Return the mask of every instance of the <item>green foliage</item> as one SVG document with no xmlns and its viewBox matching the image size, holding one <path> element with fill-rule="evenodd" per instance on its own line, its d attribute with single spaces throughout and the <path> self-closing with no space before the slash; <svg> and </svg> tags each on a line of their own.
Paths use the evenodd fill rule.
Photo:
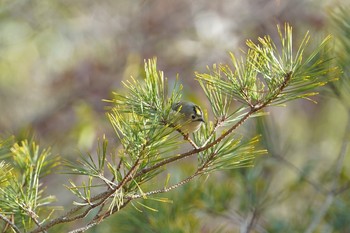
<svg viewBox="0 0 350 233">
<path fill-rule="evenodd" d="M 29 229 L 33 223 L 37 224 L 41 221 L 45 221 L 41 217 L 46 215 L 45 219 L 55 208 L 49 205 L 55 201 L 55 197 L 51 195 L 48 196 L 43 193 L 45 189 L 42 185 L 40 181 L 41 178 L 50 173 L 51 169 L 58 165 L 57 157 L 52 157 L 49 149 L 40 150 L 39 146 L 34 142 L 29 142 L 25 140 L 18 143 L 14 143 L 10 149 L 10 154 L 11 162 L 0 161 L 0 215 L 9 216 L 14 219 L 14 223 L 24 229 Z"/>
<path fill-rule="evenodd" d="M 268 105 L 279 105 L 295 99 L 304 98 L 308 98 L 316 94 L 313 90 L 317 87 L 323 86 L 328 80 L 330 76 L 324 76 L 335 69 L 329 66 L 329 51 L 328 44 L 331 38 L 330 36 L 326 37 L 314 50 L 310 55 L 304 58 L 305 50 L 311 37 L 307 33 L 298 48 L 295 55 L 292 43 L 292 27 L 287 24 L 285 26 L 284 33 L 278 28 L 281 44 L 279 49 L 269 36 L 258 39 L 259 43 L 257 44 L 250 40 L 247 41 L 248 50 L 245 57 L 238 58 L 231 52 L 231 59 L 234 70 L 227 65 L 222 64 L 218 65 L 214 65 L 212 69 L 208 68 L 210 73 L 196 75 L 209 100 L 212 104 L 213 111 L 216 117 L 220 116 L 225 118 L 229 116 L 227 108 L 227 96 L 238 102 L 242 103 L 242 108 L 257 108 Z M 224 100 L 221 108 L 219 104 L 213 104 L 217 100 Z"/>
<path fill-rule="evenodd" d="M 131 80 L 122 83 L 128 92 L 124 96 L 115 92 L 113 94 L 113 99 L 109 102 L 113 103 L 113 110 L 125 113 L 134 113 L 139 116 L 142 116 L 148 119 L 157 119 L 161 121 L 167 121 L 173 103 L 180 102 L 182 86 L 176 82 L 170 94 L 167 80 L 164 76 L 163 72 L 157 70 L 156 59 L 145 61 L 145 77 L 142 81 L 131 77 Z"/>
</svg>

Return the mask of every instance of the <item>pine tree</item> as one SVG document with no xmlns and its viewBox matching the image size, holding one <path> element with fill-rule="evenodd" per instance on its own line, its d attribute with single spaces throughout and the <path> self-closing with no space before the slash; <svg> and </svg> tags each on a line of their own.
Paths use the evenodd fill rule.
<svg viewBox="0 0 350 233">
<path fill-rule="evenodd" d="M 278 27 L 279 43 L 273 42 L 269 35 L 258 39 L 257 43 L 247 40 L 247 51 L 240 56 L 230 53 L 231 64 L 215 64 L 209 67 L 207 73 L 195 73 L 196 78 L 210 104 L 213 118 L 205 117 L 205 123 L 200 130 L 189 137 L 184 137 L 173 124 L 172 105 L 182 99 L 182 87 L 179 79 L 171 88 L 163 72 L 158 70 L 156 59 L 145 60 L 145 75 L 143 79 L 131 78 L 123 83 L 125 91 L 113 93 L 113 98 L 107 101 L 110 107 L 107 116 L 114 130 L 120 145 L 116 151 L 111 150 L 107 139 L 103 137 L 94 156 L 89 154 L 81 156 L 78 164 L 67 163 L 68 174 L 87 177 L 80 185 L 71 181 L 68 188 L 77 199 L 74 207 L 61 216 L 53 216 L 51 204 L 54 200 L 52 196 L 44 196 L 40 179 L 58 164 L 56 157 L 50 158 L 50 149 L 40 150 L 36 143 L 24 141 L 10 143 L 6 140 L 1 141 L 0 147 L 6 155 L 11 155 L 11 162 L 0 162 L 0 217 L 4 223 L 4 228 L 11 229 L 16 232 L 45 232 L 55 226 L 87 218 L 90 220 L 86 225 L 70 232 L 83 232 L 96 225 L 130 205 L 139 210 L 143 209 L 156 210 L 152 203 L 145 203 L 140 200 L 149 200 L 163 202 L 177 202 L 176 198 L 170 200 L 156 194 L 167 193 L 201 177 L 205 177 L 217 171 L 237 169 L 244 167 L 253 167 L 255 158 L 269 152 L 258 147 L 259 135 L 241 137 L 236 133 L 237 129 L 251 118 L 267 115 L 267 107 L 281 106 L 292 100 L 301 99 L 308 99 L 317 94 L 316 89 L 335 79 L 337 69 L 332 63 L 329 44 L 331 37 L 327 36 L 322 42 L 312 48 L 312 52 L 306 52 L 310 45 L 310 37 L 308 32 L 295 49 L 292 40 L 292 27 L 287 24 L 282 28 Z M 184 177 L 174 180 L 175 175 L 170 169 L 174 163 L 188 158 L 197 158 L 196 169 Z M 155 180 L 166 172 L 169 174 L 161 185 Z M 189 148 L 186 152 L 178 152 L 178 148 Z"/>
</svg>

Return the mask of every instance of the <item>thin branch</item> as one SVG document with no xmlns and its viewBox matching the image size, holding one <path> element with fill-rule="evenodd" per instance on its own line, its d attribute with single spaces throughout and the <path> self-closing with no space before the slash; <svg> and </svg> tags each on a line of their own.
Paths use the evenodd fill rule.
<svg viewBox="0 0 350 233">
<path fill-rule="evenodd" d="M 288 167 L 301 175 L 303 180 L 304 180 L 309 184 L 317 191 L 323 194 L 323 195 L 327 195 L 329 192 L 330 191 L 310 178 L 304 175 L 304 172 L 292 163 L 282 156 L 281 155 L 273 154 L 271 156 L 280 161 L 285 165 Z"/>
<path fill-rule="evenodd" d="M 188 141 L 194 149 L 198 149 L 199 148 L 196 144 L 189 136 L 189 134 L 187 134 L 183 133 L 180 129 L 175 129 L 183 136 L 184 140 Z"/>
<path fill-rule="evenodd" d="M 151 167 L 143 169 L 134 175 L 132 173 L 138 169 L 140 159 L 137 160 L 133 166 L 128 172 L 127 174 L 115 189 L 111 189 L 95 196 L 91 198 L 91 202 L 101 199 L 100 201 L 90 206 L 83 213 L 73 217 L 68 218 L 69 215 L 74 213 L 78 211 L 84 207 L 79 206 L 74 208 L 66 214 L 62 216 L 52 220 L 46 224 L 33 230 L 29 233 L 36 233 L 48 229 L 53 226 L 65 222 L 69 222 L 85 217 L 91 210 L 105 202 L 114 192 L 124 186 L 125 184 L 133 179 L 143 175 L 150 171 L 154 170 L 161 167 L 165 165 L 190 156 L 206 150 L 214 146 L 219 143 L 229 135 L 246 121 L 251 116 L 272 102 L 284 89 L 292 76 L 291 72 L 285 74 L 284 80 L 279 88 L 277 88 L 275 94 L 268 99 L 264 102 L 256 105 L 251 108 L 245 115 L 229 129 L 223 133 L 214 141 L 206 145 L 199 148 L 195 148 L 187 152 L 181 154 L 177 156 L 166 159 L 156 164 Z M 189 182 L 192 178 L 188 177 L 189 179 L 188 181 L 184 181 L 185 183 Z"/>
<path fill-rule="evenodd" d="M 140 159 L 137 159 L 132 167 L 124 178 L 118 185 L 115 189 L 110 189 L 92 198 L 91 198 L 90 202 L 93 202 L 99 200 L 101 201 L 91 205 L 82 213 L 78 215 L 69 218 L 68 216 L 78 211 L 84 207 L 79 206 L 74 208 L 66 214 L 53 220 L 42 226 L 37 228 L 30 232 L 31 233 L 36 233 L 50 228 L 55 225 L 66 222 L 70 222 L 79 219 L 83 218 L 88 215 L 89 212 L 93 209 L 102 204 L 112 195 L 126 183 L 131 180 L 132 176 L 133 177 L 132 173 L 136 170 L 140 162 Z"/>
<path fill-rule="evenodd" d="M 39 222 L 36 218 L 31 216 L 31 218 L 40 229 L 41 226 Z M 46 232 L 48 231 L 44 230 L 41 232 L 48 233 Z"/>
<path fill-rule="evenodd" d="M 92 222 L 91 220 L 89 224 L 93 222 L 94 220 L 98 219 L 98 217 L 102 212 L 106 203 L 103 203 L 100 207 L 97 213 L 93 219 Z"/>
<path fill-rule="evenodd" d="M 140 164 L 140 156 L 135 162 L 133 166 L 130 169 L 127 174 L 123 179 L 118 185 L 115 189 L 112 190 L 116 191 L 118 190 L 122 187 L 134 177 L 133 173 L 137 170 Z"/>
<path fill-rule="evenodd" d="M 0 219 L 1 219 L 5 222 L 10 226 L 11 226 L 12 229 L 17 233 L 21 233 L 21 232 L 17 226 L 3 215 L 0 213 Z"/>
<path fill-rule="evenodd" d="M 98 224 L 98 222 L 93 222 L 83 227 L 67 232 L 70 233 L 75 233 L 84 232 L 86 231 L 92 227 Z"/>
<path fill-rule="evenodd" d="M 325 200 L 320 208 L 317 208 L 317 211 L 314 216 L 312 220 L 306 230 L 305 233 L 311 233 L 315 231 L 320 222 L 323 218 L 327 212 L 333 201 L 335 196 L 334 195 L 333 193 L 330 193 Z"/>
<path fill-rule="evenodd" d="M 161 121 L 164 126 L 167 126 L 174 129 L 183 136 L 184 140 L 188 141 L 194 149 L 198 149 L 199 148 L 196 144 L 189 136 L 189 134 L 187 134 L 181 131 L 181 129 L 179 127 L 172 123 L 168 123 L 168 122 L 164 120 L 162 121 Z"/>
<path fill-rule="evenodd" d="M 210 133 L 207 139 L 203 144 L 202 147 L 204 147 L 209 143 L 211 139 L 214 135 L 216 131 L 221 125 L 222 122 L 224 122 L 224 119 L 221 120 L 217 119 L 216 120 L 216 121 L 214 125 L 213 129 Z"/>
<path fill-rule="evenodd" d="M 345 185 L 335 190 L 334 189 L 334 194 L 337 195 L 338 195 L 344 192 L 349 189 L 350 189 L 350 182 L 347 182 Z"/>
<path fill-rule="evenodd" d="M 196 172 L 190 176 L 183 180 L 175 184 L 168 187 L 164 187 L 163 189 L 155 190 L 148 192 L 140 194 L 132 195 L 125 198 L 130 198 L 130 200 L 141 198 L 152 195 L 161 193 L 165 193 L 170 191 L 189 182 L 199 175 L 202 174 L 201 171 L 197 170 L 197 172 Z"/>
<path fill-rule="evenodd" d="M 241 232 L 244 233 L 250 233 L 255 227 L 258 217 L 258 210 L 256 209 L 254 209 L 252 213 L 245 219 L 244 224 L 241 228 Z"/>
<path fill-rule="evenodd" d="M 86 216 L 87 216 L 90 211 L 98 206 L 99 206 L 115 192 L 112 190 L 108 190 L 92 198 L 91 198 L 90 202 L 96 201 L 97 200 L 102 199 L 102 200 L 96 203 L 91 205 L 82 213 L 78 215 L 71 217 L 67 217 L 75 213 L 80 210 L 87 206 L 81 206 L 75 207 L 69 211 L 65 214 L 55 219 L 54 219 L 47 223 L 42 225 L 43 226 L 38 227 L 30 232 L 30 233 L 34 233 L 41 232 L 50 228 L 55 225 L 67 222 L 71 222 L 85 217 Z"/>
<path fill-rule="evenodd" d="M 230 229 L 231 231 L 230 232 L 234 229 L 238 228 L 243 225 L 244 223 L 246 226 L 246 218 L 233 209 L 228 210 L 230 211 L 224 212 L 217 212 L 212 210 L 214 209 L 206 209 L 206 213 L 210 218 L 214 220 L 214 218 L 219 218 L 218 221 L 214 221 L 216 222 L 225 223 L 225 229 Z M 268 233 L 268 231 L 258 222 L 254 223 L 254 228 L 255 232 L 260 233 Z M 243 232 L 242 228 L 242 226 L 239 232 Z M 207 223 L 210 224 L 212 223 Z"/>
<path fill-rule="evenodd" d="M 200 175 L 203 168 L 198 169 L 194 174 L 179 182 L 169 187 L 140 194 L 128 196 L 125 198 L 129 200 L 123 204 L 119 209 L 115 208 L 111 213 L 111 211 L 107 211 L 103 214 L 99 216 L 97 214 L 94 218 L 88 225 L 78 229 L 68 232 L 71 233 L 76 233 L 83 232 L 87 230 L 96 225 L 117 211 L 126 206 L 127 203 L 134 199 L 143 198 L 147 196 L 153 195 L 156 194 L 168 192 L 185 184 L 189 182 L 199 175 Z"/>
<path fill-rule="evenodd" d="M 128 200 L 119 208 L 114 208 L 113 211 L 107 211 L 99 216 L 98 214 L 94 217 L 93 221 L 92 221 L 86 226 L 76 230 L 71 233 L 82 232 L 97 224 L 105 219 L 128 204 L 131 200 L 140 198 L 144 198 L 144 197 L 156 194 L 168 192 L 185 184 L 189 182 L 199 175 L 202 174 L 203 171 L 210 161 L 209 159 L 207 162 L 197 169 L 197 170 L 194 174 L 179 182 L 169 187 L 144 193 L 125 197 Z M 212 159 L 215 156 L 211 156 Z M 101 208 L 99 212 L 101 212 L 102 208 Z"/>
<path fill-rule="evenodd" d="M 125 207 L 130 201 L 131 200 L 129 200 L 125 202 L 118 208 L 116 208 L 112 211 L 108 211 L 103 215 L 99 217 L 101 218 L 96 219 L 85 226 L 71 231 L 67 233 L 77 233 L 84 232 L 89 229 L 98 224 L 105 219 L 113 214 L 117 211 Z"/>
<path fill-rule="evenodd" d="M 111 189 L 113 189 L 112 185 L 113 186 L 116 187 L 117 185 L 112 181 L 111 181 L 105 177 L 101 174 L 99 174 L 98 177 L 99 178 Z"/>
</svg>

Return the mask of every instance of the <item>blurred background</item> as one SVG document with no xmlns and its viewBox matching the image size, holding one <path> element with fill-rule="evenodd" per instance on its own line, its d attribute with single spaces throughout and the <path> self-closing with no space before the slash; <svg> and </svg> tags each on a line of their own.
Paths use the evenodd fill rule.
<svg viewBox="0 0 350 233">
<path fill-rule="evenodd" d="M 107 104 L 102 99 L 110 99 L 110 92 L 123 90 L 120 82 L 131 77 L 141 77 L 144 59 L 157 57 L 159 68 L 171 82 L 178 76 L 184 87 L 183 97 L 200 105 L 210 114 L 209 106 L 199 85 L 194 79 L 194 72 L 205 72 L 208 64 L 229 62 L 229 52 L 238 52 L 245 49 L 245 41 L 250 38 L 255 42 L 258 36 L 270 35 L 278 42 L 276 25 L 288 22 L 293 26 L 293 36 L 296 42 L 300 42 L 306 32 L 310 31 L 311 39 L 317 43 L 334 29 L 329 12 L 338 7 L 350 4 L 350 0 L 245 0 L 201 0 L 197 1 L 179 0 L 175 1 L 165 0 L 106 1 L 78 0 L 74 1 L 60 0 L 43 1 L 13 0 L 0 2 L 0 138 L 12 135 L 23 137 L 31 132 L 43 147 L 51 146 L 54 153 L 59 154 L 65 159 L 75 160 L 79 153 L 93 152 L 97 145 L 97 139 L 106 134 L 112 144 L 117 142 L 112 128 L 105 115 Z M 285 107 L 270 109 L 271 115 L 257 120 L 251 120 L 239 130 L 245 136 L 262 135 L 262 148 L 269 149 L 269 154 L 258 159 L 255 167 L 213 174 L 206 180 L 191 183 L 169 194 L 163 194 L 174 200 L 173 204 L 151 203 L 159 212 L 138 212 L 131 206 L 89 232 L 350 232 L 349 157 L 346 153 L 348 138 L 348 107 L 326 86 L 316 98 L 317 104 L 304 100 L 292 102 Z M 57 196 L 59 205 L 68 205 L 72 201 L 70 193 L 63 188 L 69 178 L 65 175 L 56 175 L 44 180 L 49 192 Z"/>
</svg>

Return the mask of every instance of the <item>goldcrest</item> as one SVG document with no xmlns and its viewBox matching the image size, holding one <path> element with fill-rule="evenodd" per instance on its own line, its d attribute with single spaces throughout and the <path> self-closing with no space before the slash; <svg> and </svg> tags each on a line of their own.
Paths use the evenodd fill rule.
<svg viewBox="0 0 350 233">
<path fill-rule="evenodd" d="M 172 105 L 172 109 L 178 113 L 178 114 L 182 114 L 177 118 L 176 117 L 175 123 L 179 128 L 182 133 L 187 134 L 195 132 L 199 129 L 201 125 L 204 121 L 203 118 L 203 114 L 201 108 L 197 105 L 191 102 L 186 101 L 182 101 Z"/>
</svg>

